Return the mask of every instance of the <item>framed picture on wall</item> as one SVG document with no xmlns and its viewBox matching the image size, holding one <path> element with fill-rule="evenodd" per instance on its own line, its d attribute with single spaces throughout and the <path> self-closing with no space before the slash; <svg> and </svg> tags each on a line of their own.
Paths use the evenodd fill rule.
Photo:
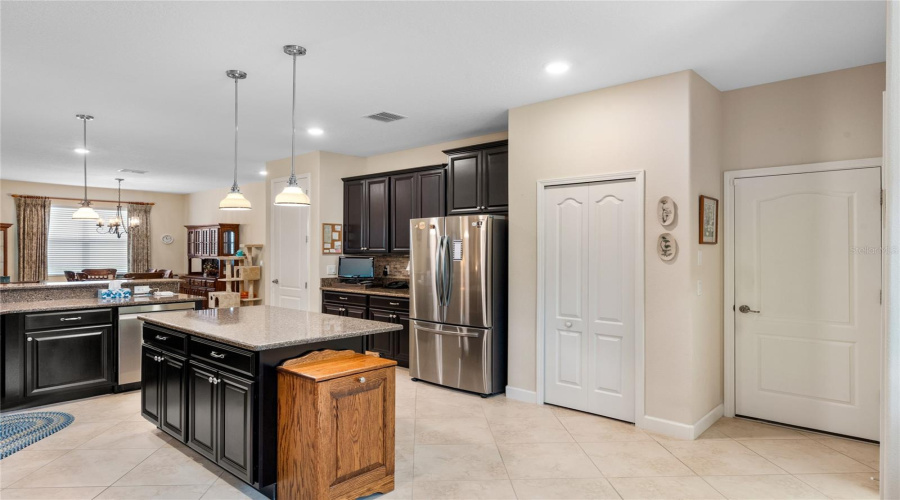
<svg viewBox="0 0 900 500">
<path fill-rule="evenodd" d="M 700 195 L 699 240 L 699 244 L 718 244 L 718 205 L 719 201 L 717 199 Z"/>
<path fill-rule="evenodd" d="M 322 254 L 342 254 L 342 224 L 336 223 L 324 223 L 322 226 Z"/>
</svg>

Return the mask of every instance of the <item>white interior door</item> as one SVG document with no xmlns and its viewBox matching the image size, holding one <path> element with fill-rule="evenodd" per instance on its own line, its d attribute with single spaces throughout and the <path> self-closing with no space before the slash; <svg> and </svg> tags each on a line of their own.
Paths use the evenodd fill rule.
<svg viewBox="0 0 900 500">
<path fill-rule="evenodd" d="M 874 440 L 879 439 L 880 337 L 881 239 L 880 168 L 861 169 L 737 179 L 735 185 L 735 396 L 736 414 Z"/>
<path fill-rule="evenodd" d="M 545 402 L 627 421 L 634 421 L 635 396 L 634 357 L 635 327 L 634 319 L 636 192 L 635 181 L 609 182 L 549 187 L 545 190 L 544 216 L 545 280 Z"/>
<path fill-rule="evenodd" d="M 309 207 L 283 207 L 273 206 L 271 210 L 273 219 L 272 226 L 272 260 L 270 277 L 271 295 L 270 305 L 303 310 L 309 310 L 309 291 L 308 287 L 309 267 Z M 272 199 L 287 186 L 287 179 L 272 180 Z M 298 177 L 298 183 L 305 193 L 309 193 L 309 177 Z"/>
</svg>

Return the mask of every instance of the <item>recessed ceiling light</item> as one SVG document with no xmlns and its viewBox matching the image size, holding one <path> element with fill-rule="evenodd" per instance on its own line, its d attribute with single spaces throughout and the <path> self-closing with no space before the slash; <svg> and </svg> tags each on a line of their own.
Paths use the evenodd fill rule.
<svg viewBox="0 0 900 500">
<path fill-rule="evenodd" d="M 267 175 L 267 171 L 265 170 L 261 170 L 259 173 L 260 175 L 265 176 Z"/>
<path fill-rule="evenodd" d="M 319 136 L 323 134 L 325 132 L 320 128 L 310 128 L 307 130 L 308 134 L 315 136 Z"/>
<path fill-rule="evenodd" d="M 545 66 L 545 72 L 555 75 L 561 74 L 567 72 L 570 68 L 569 62 L 561 61 L 558 61 L 550 63 Z"/>
<path fill-rule="evenodd" d="M 81 154 L 88 154 L 90 151 L 88 149 L 82 148 L 76 148 L 75 147 L 74 152 Z"/>
</svg>

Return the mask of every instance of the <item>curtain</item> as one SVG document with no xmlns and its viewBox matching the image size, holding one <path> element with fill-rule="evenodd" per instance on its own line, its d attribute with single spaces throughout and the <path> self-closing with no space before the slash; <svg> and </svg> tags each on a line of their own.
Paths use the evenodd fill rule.
<svg viewBox="0 0 900 500">
<path fill-rule="evenodd" d="M 127 218 L 138 217 L 141 224 L 128 230 L 128 252 L 129 272 L 148 272 L 151 268 L 151 230 L 150 213 L 153 205 L 143 204 L 127 204 Z"/>
<path fill-rule="evenodd" d="M 18 254 L 18 280 L 23 282 L 40 281 L 46 280 L 48 275 L 47 258 L 51 200 L 45 197 L 17 197 L 15 200 L 17 216 Z"/>
</svg>

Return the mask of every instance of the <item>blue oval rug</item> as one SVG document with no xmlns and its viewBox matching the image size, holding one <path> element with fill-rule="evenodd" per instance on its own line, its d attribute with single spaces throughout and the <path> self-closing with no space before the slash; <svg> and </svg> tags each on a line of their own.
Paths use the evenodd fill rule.
<svg viewBox="0 0 900 500">
<path fill-rule="evenodd" d="M 5 458 L 22 449 L 66 427 L 74 421 L 74 417 L 68 413 L 58 412 L 33 412 L 8 415 L 0 415 L 0 459 Z"/>
</svg>

